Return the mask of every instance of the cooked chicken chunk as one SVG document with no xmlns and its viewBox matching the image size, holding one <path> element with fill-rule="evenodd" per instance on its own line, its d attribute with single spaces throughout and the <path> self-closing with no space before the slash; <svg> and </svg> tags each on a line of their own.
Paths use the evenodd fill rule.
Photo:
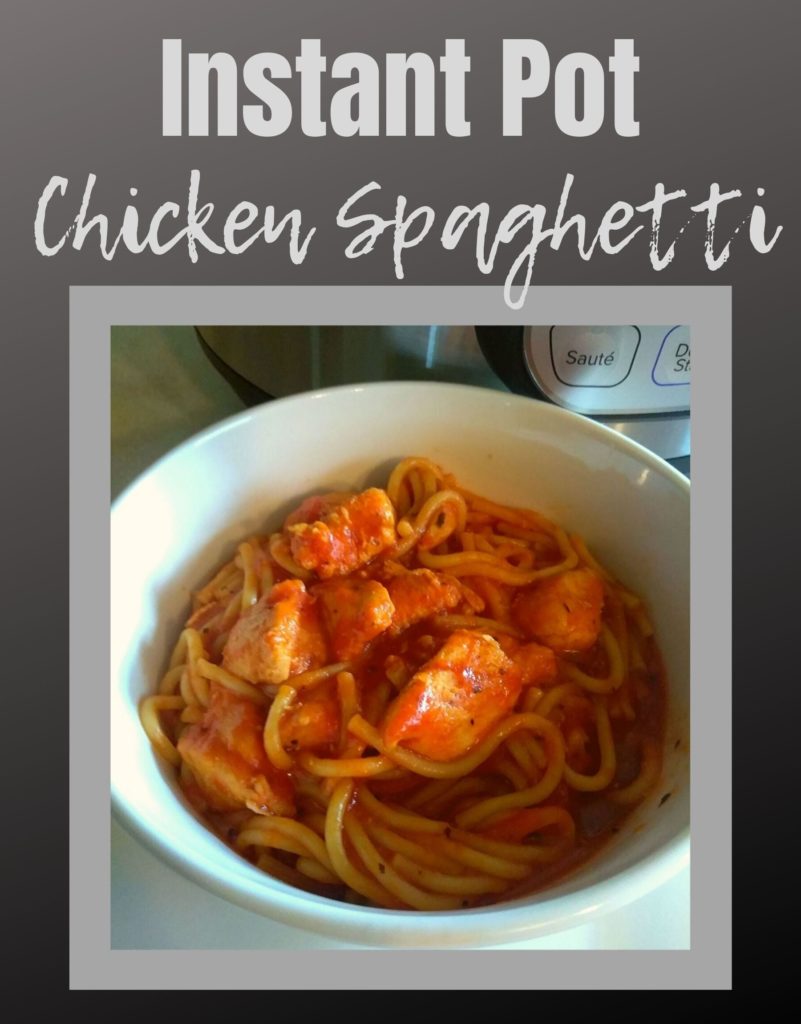
<svg viewBox="0 0 801 1024">
<path fill-rule="evenodd" d="M 287 516 L 284 522 L 284 529 L 296 524 L 309 523 L 319 520 L 328 515 L 345 502 L 356 496 L 356 492 L 331 492 L 321 495 L 314 495 L 306 499 L 294 510 Z"/>
<path fill-rule="evenodd" d="M 290 816 L 294 814 L 293 786 L 290 777 L 273 766 L 265 753 L 262 736 L 265 718 L 264 710 L 253 702 L 237 695 L 218 684 L 211 683 L 210 703 L 201 721 L 186 728 L 177 742 L 178 750 L 193 774 L 199 790 L 212 809 L 219 811 L 229 811 L 247 807 L 258 813 L 271 813 Z"/>
<path fill-rule="evenodd" d="M 328 657 L 316 603 L 300 580 L 290 579 L 274 585 L 271 590 L 245 612 L 232 628 L 223 650 L 222 666 L 236 675 L 255 683 L 279 683 L 303 671 L 323 665 Z"/>
<path fill-rule="evenodd" d="M 397 634 L 419 621 L 454 608 L 460 603 L 462 596 L 458 583 L 451 577 L 436 573 L 428 569 L 419 569 L 394 576 L 386 585 L 395 610 L 392 621 L 391 632 Z"/>
<path fill-rule="evenodd" d="M 536 642 L 523 645 L 516 644 L 506 648 L 506 653 L 520 670 L 521 674 L 521 682 L 524 687 L 532 685 L 542 686 L 552 684 L 557 679 L 557 661 L 553 650 Z"/>
<path fill-rule="evenodd" d="M 367 579 L 350 578 L 346 579 L 334 579 L 314 587 L 311 591 L 320 604 L 321 615 L 334 657 L 338 661 L 348 661 L 360 655 L 371 641 L 387 629 L 393 621 L 394 605 L 386 588 L 379 582 Z"/>
<path fill-rule="evenodd" d="M 393 506 L 384 490 L 371 488 L 346 500 L 315 522 L 290 524 L 286 529 L 292 556 L 298 565 L 323 579 L 346 574 L 365 564 L 396 543 L 395 514 Z"/>
<path fill-rule="evenodd" d="M 514 705 L 521 690 L 521 672 L 491 636 L 459 629 L 452 634 L 437 654 L 420 669 L 387 709 L 382 727 L 384 741 L 390 746 L 401 745 L 432 760 L 446 762 L 462 756 L 487 735 Z"/>
<path fill-rule="evenodd" d="M 340 734 L 340 705 L 334 690 L 330 688 L 324 693 L 317 692 L 311 697 L 301 697 L 298 702 L 285 711 L 280 722 L 280 734 L 282 746 L 290 753 L 304 749 L 322 748 L 338 741 Z"/>
<path fill-rule="evenodd" d="M 556 651 L 566 652 L 585 650 L 593 646 L 599 637 L 604 596 L 603 585 L 599 577 L 589 569 L 576 569 L 547 578 L 516 598 L 513 605 L 514 619 L 528 635 Z"/>
</svg>

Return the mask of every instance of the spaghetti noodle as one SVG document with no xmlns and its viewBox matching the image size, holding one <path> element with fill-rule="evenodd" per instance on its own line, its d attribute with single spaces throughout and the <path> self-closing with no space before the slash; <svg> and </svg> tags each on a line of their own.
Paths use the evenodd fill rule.
<svg viewBox="0 0 801 1024">
<path fill-rule="evenodd" d="M 532 510 L 511 508 L 467 491 L 447 472 L 422 456 L 400 461 L 383 489 L 323 495 L 306 499 L 275 534 L 250 537 L 199 591 L 157 691 L 141 702 L 140 718 L 157 754 L 170 763 L 189 802 L 234 850 L 281 881 L 324 896 L 395 909 L 434 911 L 490 904 L 541 888 L 593 855 L 655 786 L 661 774 L 665 697 L 661 659 L 643 602 L 602 565 L 581 538 Z"/>
</svg>

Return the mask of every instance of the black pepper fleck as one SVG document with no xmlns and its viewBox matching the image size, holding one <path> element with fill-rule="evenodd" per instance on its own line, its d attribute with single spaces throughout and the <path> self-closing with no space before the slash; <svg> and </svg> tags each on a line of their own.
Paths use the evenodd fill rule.
<svg viewBox="0 0 801 1024">
<path fill-rule="evenodd" d="M 669 798 L 672 794 L 669 792 L 665 794 L 664 794 L 660 800 L 658 806 L 662 806 Z"/>
</svg>

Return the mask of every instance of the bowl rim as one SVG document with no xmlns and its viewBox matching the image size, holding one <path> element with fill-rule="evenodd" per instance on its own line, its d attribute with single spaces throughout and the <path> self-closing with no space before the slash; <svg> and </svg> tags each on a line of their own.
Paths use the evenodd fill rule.
<svg viewBox="0 0 801 1024">
<path fill-rule="evenodd" d="M 533 895 L 535 902 L 512 902 L 454 911 L 391 910 L 354 905 L 305 893 L 275 880 L 276 889 L 250 890 L 237 881 L 234 872 L 197 861 L 153 830 L 120 794 L 110 771 L 111 810 L 114 819 L 165 863 L 214 894 L 252 912 L 316 934 L 353 942 L 355 932 L 364 945 L 439 947 L 499 945 L 582 925 L 637 899 L 665 883 L 690 864 L 690 822 L 666 842 L 610 876 L 567 893 L 550 896 L 548 888 Z M 406 391 L 471 395 L 481 401 L 516 406 L 543 416 L 574 425 L 655 471 L 690 499 L 690 480 L 653 451 L 601 422 L 559 406 L 522 395 L 468 384 L 433 381 L 385 381 L 336 385 L 268 400 L 223 418 L 181 441 L 140 472 L 111 502 L 111 519 L 145 481 L 218 436 L 279 409 L 348 394 Z"/>
<path fill-rule="evenodd" d="M 689 494 L 691 488 L 690 479 L 649 448 L 596 419 L 545 401 L 518 394 L 475 385 L 449 382 L 404 380 L 400 381 L 383 381 L 338 385 L 270 399 L 227 416 L 184 439 L 145 468 L 115 497 L 110 506 L 112 515 L 136 487 L 171 460 L 176 459 L 193 447 L 199 447 L 218 434 L 226 432 L 253 418 L 263 415 L 277 406 L 284 408 L 291 404 L 323 399 L 341 394 L 399 390 L 419 392 L 423 390 L 481 395 L 480 401 L 501 401 L 522 408 L 535 408 L 547 416 L 553 416 L 566 422 L 580 422 L 599 438 L 603 438 L 612 445 L 639 458 Z"/>
</svg>

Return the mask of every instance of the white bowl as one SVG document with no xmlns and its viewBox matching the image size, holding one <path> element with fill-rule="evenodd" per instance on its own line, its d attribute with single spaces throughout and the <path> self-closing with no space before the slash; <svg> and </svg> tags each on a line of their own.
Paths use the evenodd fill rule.
<svg viewBox="0 0 801 1024">
<path fill-rule="evenodd" d="M 189 440 L 151 467 L 114 503 L 111 520 L 111 787 L 113 811 L 124 825 L 159 855 L 201 885 L 241 906 L 298 927 L 359 944 L 416 947 L 465 947 L 518 941 L 582 923 L 644 895 L 676 874 L 689 861 L 689 492 L 689 481 L 649 451 L 591 420 L 538 401 L 489 390 L 446 384 L 387 383 L 335 388 L 274 401 L 231 418 Z M 636 812 L 602 853 L 546 891 L 489 908 L 431 913 L 364 908 L 313 896 L 274 880 L 233 853 L 198 819 L 181 795 L 171 768 L 156 757 L 138 718 L 138 701 L 154 689 L 189 609 L 189 595 L 248 533 L 276 528 L 299 498 L 315 491 L 385 484 L 391 466 L 411 453 L 425 455 L 447 468 L 469 489 L 504 503 L 539 509 L 584 536 L 591 550 L 648 603 L 666 664 L 670 694 L 663 784 Z"/>
</svg>

